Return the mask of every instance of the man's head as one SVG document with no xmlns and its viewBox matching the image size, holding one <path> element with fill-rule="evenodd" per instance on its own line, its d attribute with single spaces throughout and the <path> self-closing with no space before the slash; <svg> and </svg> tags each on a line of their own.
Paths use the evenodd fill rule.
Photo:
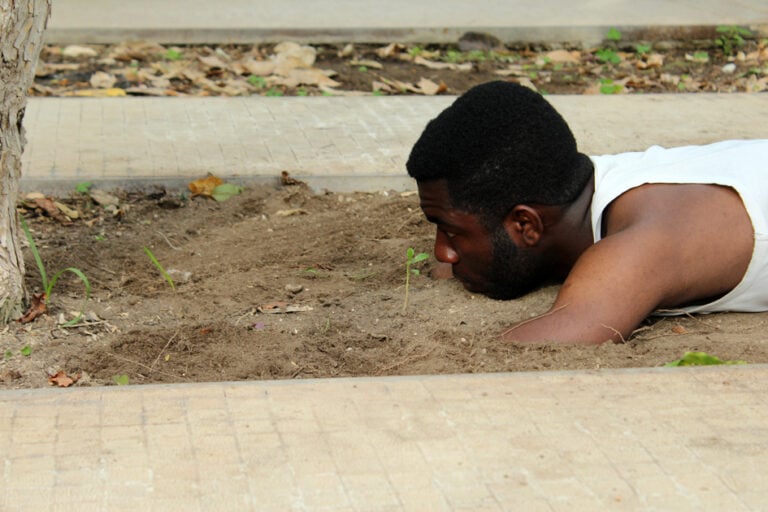
<svg viewBox="0 0 768 512">
<path fill-rule="evenodd" d="M 454 264 L 454 273 L 469 289 L 500 298 L 514 297 L 529 291 L 546 277 L 546 262 L 537 251 L 544 224 L 535 206 L 567 205 L 577 198 L 593 174 L 590 160 L 578 151 L 573 135 L 564 120 L 541 95 L 522 86 L 505 82 L 493 82 L 474 87 L 429 123 L 412 150 L 407 165 L 409 174 L 417 180 L 424 210 L 430 220 L 438 225 L 435 254 L 438 259 Z"/>
</svg>

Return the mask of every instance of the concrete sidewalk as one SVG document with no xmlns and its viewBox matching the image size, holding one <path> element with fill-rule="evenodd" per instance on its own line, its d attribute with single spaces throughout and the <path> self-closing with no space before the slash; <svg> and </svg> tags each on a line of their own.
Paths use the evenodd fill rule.
<svg viewBox="0 0 768 512">
<path fill-rule="evenodd" d="M 768 366 L 615 371 L 559 372 L 422 377 L 373 378 L 40 390 L 0 392 L 0 508 L 3 512 L 48 510 L 287 511 L 586 511 L 609 510 L 741 511 L 768 509 L 768 443 Z"/>
<path fill-rule="evenodd" d="M 274 97 L 192 99 L 132 98 L 96 99 L 50 98 L 30 99 L 25 120 L 29 140 L 23 158 L 22 189 L 58 193 L 70 192 L 79 181 L 94 181 L 105 187 L 129 187 L 159 185 L 183 189 L 188 181 L 213 173 L 232 181 L 253 182 L 276 180 L 283 169 L 317 189 L 346 190 L 413 189 L 413 182 L 406 176 L 405 165 L 409 151 L 428 121 L 453 101 L 454 97 Z M 768 138 L 768 94 L 683 94 L 679 95 L 553 96 L 549 99 L 571 125 L 583 152 L 598 154 L 644 149 L 655 144 L 670 146 L 708 143 L 723 139 Z"/>
<path fill-rule="evenodd" d="M 610 27 L 619 27 L 627 38 L 670 37 L 712 37 L 712 32 L 700 28 L 727 25 L 747 26 L 762 34 L 768 34 L 768 4 L 763 0 L 740 0 L 733 2 L 718 0 L 645 0 L 641 3 L 625 0 L 596 0 L 577 2 L 566 0 L 540 0 L 536 2 L 514 2 L 503 0 L 479 0 L 471 2 L 455 0 L 392 0 L 385 2 L 364 2 L 357 0 L 229 0 L 217 8 L 208 0 L 165 1 L 139 0 L 128 2 L 113 0 L 55 0 L 46 40 L 58 43 L 99 43 L 138 39 L 178 43 L 245 43 L 278 42 L 286 39 L 316 43 L 349 42 L 454 42 L 466 31 L 481 31 L 493 34 L 504 41 L 547 42 L 579 42 L 588 45 L 600 43 Z"/>
</svg>

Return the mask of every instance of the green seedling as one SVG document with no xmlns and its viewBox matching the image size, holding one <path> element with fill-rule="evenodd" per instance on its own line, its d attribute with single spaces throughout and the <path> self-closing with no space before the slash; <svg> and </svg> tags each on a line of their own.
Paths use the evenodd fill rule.
<svg viewBox="0 0 768 512">
<path fill-rule="evenodd" d="M 281 97 L 285 94 L 282 91 L 274 87 L 271 87 L 265 94 L 265 96 L 270 97 Z"/>
<path fill-rule="evenodd" d="M 128 385 L 129 383 L 129 376 L 125 374 L 118 374 L 120 375 L 115 375 L 111 378 L 115 384 L 119 386 L 124 385 Z"/>
<path fill-rule="evenodd" d="M 406 273 L 405 294 L 403 306 L 403 313 L 405 313 L 408 304 L 409 296 L 410 275 L 420 275 L 420 270 L 416 268 L 410 268 L 416 263 L 421 262 L 429 258 L 428 254 L 423 252 L 416 254 L 413 248 L 409 247 L 406 252 Z"/>
<path fill-rule="evenodd" d="M 741 48 L 745 42 L 745 38 L 753 37 L 753 33 L 749 29 L 732 25 L 726 26 L 718 26 L 715 31 L 721 35 L 715 39 L 715 44 L 722 48 L 724 55 L 732 55 L 735 49 Z"/>
<path fill-rule="evenodd" d="M 81 182 L 76 185 L 76 192 L 83 195 L 88 193 L 92 187 L 94 185 L 90 182 Z"/>
<path fill-rule="evenodd" d="M 20 351 L 21 355 L 25 357 L 29 357 L 32 353 L 32 349 L 29 345 L 25 345 Z"/>
<path fill-rule="evenodd" d="M 617 29 L 612 27 L 613 28 L 610 28 L 605 37 L 606 40 L 618 42 L 622 40 L 622 36 L 621 32 Z"/>
<path fill-rule="evenodd" d="M 681 359 L 664 364 L 665 367 L 695 366 L 714 365 L 725 365 L 746 364 L 746 361 L 737 360 L 735 361 L 730 361 L 722 360 L 717 357 L 708 354 L 704 352 L 686 352 Z"/>
<path fill-rule="evenodd" d="M 298 88 L 296 92 L 296 95 L 300 97 L 305 97 L 309 95 L 308 91 L 305 88 L 301 87 L 303 88 Z"/>
<path fill-rule="evenodd" d="M 607 95 L 618 94 L 623 91 L 623 86 L 619 84 L 615 84 L 612 79 L 601 79 L 600 92 Z"/>
<path fill-rule="evenodd" d="M 148 247 L 143 247 L 144 250 L 148 257 L 168 283 L 173 291 L 175 292 L 175 286 L 173 280 L 167 272 Z"/>
<path fill-rule="evenodd" d="M 248 77 L 247 82 L 254 87 L 259 90 L 260 90 L 266 87 L 266 80 L 264 77 L 252 74 Z"/>
<path fill-rule="evenodd" d="M 4 356 L 7 359 L 9 359 L 13 357 L 13 353 L 10 349 L 5 351 Z"/>
<path fill-rule="evenodd" d="M 636 52 L 641 55 L 645 54 L 650 53 L 650 52 L 652 48 L 650 45 L 644 44 L 637 44 L 635 47 Z"/>
<path fill-rule="evenodd" d="M 24 231 L 39 272 L 44 292 L 44 300 L 46 304 L 50 303 L 53 289 L 61 275 L 66 272 L 70 272 L 76 275 L 84 284 L 86 293 L 83 305 L 77 317 L 63 324 L 62 327 L 69 327 L 79 322 L 83 315 L 84 309 L 90 295 L 91 286 L 88 280 L 84 273 L 79 269 L 74 267 L 69 267 L 59 271 L 49 280 L 43 262 L 29 228 L 24 219 L 21 216 L 19 219 Z"/>
<path fill-rule="evenodd" d="M 709 61 L 709 53 L 705 51 L 698 51 L 694 53 L 692 57 L 695 62 L 705 63 Z"/>
<path fill-rule="evenodd" d="M 621 62 L 621 58 L 615 50 L 605 48 L 607 49 L 600 49 L 595 52 L 595 55 L 599 62 L 614 64 L 618 64 Z"/>
<path fill-rule="evenodd" d="M 183 56 L 182 52 L 179 51 L 175 49 L 171 48 L 172 49 L 168 49 L 164 56 L 166 60 L 176 61 L 180 60 Z"/>
</svg>

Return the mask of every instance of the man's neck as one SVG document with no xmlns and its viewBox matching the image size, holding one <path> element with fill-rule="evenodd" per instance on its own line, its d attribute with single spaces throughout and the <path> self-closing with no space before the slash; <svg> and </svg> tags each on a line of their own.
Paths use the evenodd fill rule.
<svg viewBox="0 0 768 512">
<path fill-rule="evenodd" d="M 591 220 L 591 206 L 594 189 L 594 179 L 591 178 L 578 197 L 570 204 L 560 209 L 560 214 L 548 228 L 551 242 L 547 248 L 547 256 L 551 262 L 553 272 L 563 278 L 567 275 L 578 259 L 594 242 Z"/>
</svg>

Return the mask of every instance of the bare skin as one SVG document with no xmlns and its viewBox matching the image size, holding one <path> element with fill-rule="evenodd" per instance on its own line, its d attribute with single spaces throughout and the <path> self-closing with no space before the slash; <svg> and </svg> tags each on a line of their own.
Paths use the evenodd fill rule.
<svg viewBox="0 0 768 512">
<path fill-rule="evenodd" d="M 667 184 L 648 184 L 629 190 L 610 204 L 603 216 L 603 239 L 594 244 L 590 218 L 592 187 L 591 183 L 576 201 L 565 206 L 516 205 L 503 221 L 504 230 L 518 248 L 527 248 L 547 266 L 548 277 L 565 281 L 548 313 L 511 327 L 501 335 L 504 340 L 518 342 L 543 342 L 593 344 L 626 339 L 654 309 L 680 307 L 688 304 L 709 302 L 733 289 L 743 278 L 750 261 L 754 244 L 753 228 L 739 195 L 730 188 L 713 185 Z M 435 256 L 438 261 L 452 266 L 453 273 L 471 292 L 482 293 L 489 288 L 494 278 L 487 271 L 493 259 L 489 232 L 475 215 L 452 208 L 445 181 L 419 182 L 420 205 L 428 219 L 437 225 Z"/>
</svg>

